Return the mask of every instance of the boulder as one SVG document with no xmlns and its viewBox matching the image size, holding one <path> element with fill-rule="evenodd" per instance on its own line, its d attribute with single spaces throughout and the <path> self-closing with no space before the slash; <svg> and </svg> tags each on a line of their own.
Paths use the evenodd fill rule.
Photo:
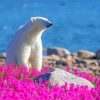
<svg viewBox="0 0 100 100">
<path fill-rule="evenodd" d="M 96 58 L 99 59 L 100 59 L 100 50 L 96 51 Z"/>
<path fill-rule="evenodd" d="M 40 79 L 41 77 L 43 81 L 45 80 L 49 80 L 51 86 L 53 86 L 57 84 L 60 86 L 64 85 L 65 83 L 65 81 L 68 85 L 69 86 L 71 85 L 69 84 L 74 84 L 74 86 L 80 85 L 81 86 L 88 86 L 89 88 L 93 88 L 94 86 L 93 87 L 92 83 L 85 79 L 80 77 L 76 76 L 75 75 L 65 71 L 64 70 L 59 68 L 55 68 L 54 71 L 53 71 L 49 73 L 44 74 L 35 79 L 36 80 Z"/>
<path fill-rule="evenodd" d="M 85 50 L 80 50 L 72 54 L 75 56 L 82 58 L 91 58 L 95 56 L 95 53 Z"/>
<path fill-rule="evenodd" d="M 43 64 L 41 65 L 46 66 L 52 67 L 50 66 L 55 66 L 56 62 L 60 60 L 60 57 L 56 55 L 50 55 L 48 56 L 43 56 Z"/>
<path fill-rule="evenodd" d="M 2 58 L 6 59 L 6 53 L 4 52 L 2 53 L 0 53 L 0 58 Z"/>
<path fill-rule="evenodd" d="M 51 54 L 57 55 L 61 57 L 65 57 L 71 53 L 66 49 L 62 48 L 58 48 L 54 47 L 56 48 L 50 47 L 52 48 L 48 48 L 46 49 L 47 55 L 53 55 Z"/>
<path fill-rule="evenodd" d="M 56 65 L 58 65 L 67 66 L 67 62 L 63 60 L 59 60 L 61 61 L 56 61 Z"/>
<path fill-rule="evenodd" d="M 6 57 L 6 53 L 4 52 L 5 53 L 0 53 L 0 66 L 5 65 Z"/>
</svg>

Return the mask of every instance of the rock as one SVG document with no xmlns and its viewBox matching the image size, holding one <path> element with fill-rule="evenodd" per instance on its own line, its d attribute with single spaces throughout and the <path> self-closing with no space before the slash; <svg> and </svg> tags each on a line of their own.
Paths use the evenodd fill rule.
<svg viewBox="0 0 100 100">
<path fill-rule="evenodd" d="M 48 56 L 43 56 L 43 66 L 47 66 L 52 67 L 50 66 L 55 66 L 56 62 L 60 60 L 60 57 L 56 55 L 50 55 Z"/>
<path fill-rule="evenodd" d="M 0 54 L 0 58 L 2 58 L 6 59 L 6 53 L 4 52 Z"/>
<path fill-rule="evenodd" d="M 72 61 L 73 60 L 73 56 L 71 54 L 69 55 L 66 56 L 68 57 L 64 58 L 68 61 Z"/>
<path fill-rule="evenodd" d="M 91 58 L 95 56 L 95 53 L 85 50 L 80 50 L 72 54 L 75 56 L 82 58 Z"/>
<path fill-rule="evenodd" d="M 96 51 L 96 58 L 99 59 L 100 59 L 100 50 Z"/>
<path fill-rule="evenodd" d="M 51 59 L 56 60 L 56 61 L 60 60 L 60 57 L 57 55 L 52 54 L 51 56 L 50 54 Z"/>
<path fill-rule="evenodd" d="M 52 86 L 53 85 L 58 84 L 60 86 L 64 84 L 66 81 L 68 84 L 69 85 L 73 83 L 76 87 L 76 85 L 80 85 L 85 86 L 86 85 L 90 88 L 94 87 L 89 81 L 83 78 L 76 76 L 75 75 L 70 73 L 58 68 L 55 68 L 55 71 L 51 72 L 50 82 Z"/>
<path fill-rule="evenodd" d="M 55 48 L 57 47 L 53 48 L 54 47 L 50 48 L 47 48 L 46 52 L 47 50 L 47 55 L 52 55 L 53 54 L 57 55 L 61 57 L 65 57 L 71 53 L 67 50 L 63 48 Z"/>
<path fill-rule="evenodd" d="M 66 59 L 61 57 L 59 60 L 56 60 L 56 65 L 58 66 L 59 65 L 66 66 L 67 64 L 66 63 Z"/>
<path fill-rule="evenodd" d="M 87 59 L 79 59 L 81 60 L 77 61 L 78 65 L 80 63 L 88 65 L 91 63 L 91 60 Z"/>
<path fill-rule="evenodd" d="M 44 74 L 35 79 L 35 80 L 39 80 L 37 79 L 42 78 L 43 82 L 46 78 L 46 80 L 49 80 L 51 86 L 53 86 L 57 84 L 60 86 L 64 85 L 65 83 L 66 81 L 69 87 L 70 84 L 74 84 L 76 87 L 77 85 L 84 86 L 88 86 L 89 88 L 93 88 L 94 86 L 93 87 L 92 83 L 85 79 L 80 77 L 76 76 L 75 75 L 65 71 L 59 68 L 55 68 L 55 70 L 49 73 Z"/>
<path fill-rule="evenodd" d="M 0 66 L 5 65 L 6 55 L 5 51 L 4 53 L 1 53 L 0 56 Z"/>
<path fill-rule="evenodd" d="M 5 60 L 4 59 L 0 59 L 0 66 L 5 65 Z"/>
<path fill-rule="evenodd" d="M 99 66 L 99 62 L 96 60 L 91 60 L 90 63 L 90 65 L 95 66 Z"/>
<path fill-rule="evenodd" d="M 56 61 L 56 65 L 58 65 L 67 66 L 67 65 L 66 61 L 60 60 L 61 61 Z"/>
</svg>

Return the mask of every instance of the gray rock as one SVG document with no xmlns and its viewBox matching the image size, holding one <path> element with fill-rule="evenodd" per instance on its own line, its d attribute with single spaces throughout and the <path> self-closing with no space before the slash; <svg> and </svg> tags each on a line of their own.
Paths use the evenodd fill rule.
<svg viewBox="0 0 100 100">
<path fill-rule="evenodd" d="M 94 87 L 92 84 L 92 83 L 85 79 L 80 77 L 76 76 L 75 75 L 65 71 L 59 68 L 55 68 L 55 71 L 51 72 L 50 82 L 52 86 L 56 84 L 58 84 L 60 86 L 65 84 L 66 81 L 68 85 L 72 84 L 73 83 L 76 87 L 77 85 L 86 86 L 86 85 L 90 88 Z"/>
<path fill-rule="evenodd" d="M 65 71 L 64 70 L 59 68 L 55 68 L 55 70 L 49 73 L 44 74 L 40 76 L 37 78 L 35 79 L 38 80 L 40 78 L 42 78 L 43 82 L 46 78 L 46 80 L 49 80 L 51 86 L 55 86 L 53 85 L 58 84 L 60 86 L 61 86 L 65 84 L 65 81 L 68 85 L 69 86 L 71 85 L 69 84 L 74 84 L 75 86 L 79 85 L 82 86 L 88 86 L 89 88 L 93 88 L 94 86 L 93 87 L 92 83 L 85 79 L 80 77 L 76 76 L 75 75 Z"/>
<path fill-rule="evenodd" d="M 6 56 L 6 53 L 4 52 L 2 53 L 0 53 L 0 58 L 4 58 L 5 60 Z"/>
<path fill-rule="evenodd" d="M 96 58 L 99 59 L 100 59 L 100 50 L 96 51 Z"/>
<path fill-rule="evenodd" d="M 53 54 L 57 55 L 61 57 L 65 57 L 71 53 L 67 50 L 68 49 L 54 47 L 50 47 L 52 48 L 47 48 L 46 52 L 47 50 L 47 55 L 52 55 Z"/>
<path fill-rule="evenodd" d="M 61 61 L 56 61 L 56 65 L 58 65 L 67 66 L 67 65 L 66 61 L 60 60 Z"/>
<path fill-rule="evenodd" d="M 87 50 L 80 50 L 72 54 L 75 56 L 82 58 L 90 58 L 95 56 L 95 53 L 91 52 Z"/>
</svg>

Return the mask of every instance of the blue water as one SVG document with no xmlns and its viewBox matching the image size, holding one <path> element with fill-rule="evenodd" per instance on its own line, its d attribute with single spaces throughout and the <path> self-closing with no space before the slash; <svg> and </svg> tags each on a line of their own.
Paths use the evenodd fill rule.
<svg viewBox="0 0 100 100">
<path fill-rule="evenodd" d="M 100 1 L 98 0 L 0 0 L 0 52 L 6 51 L 5 50 L 6 48 L 8 43 L 11 39 L 18 27 L 26 22 L 32 16 L 42 16 L 46 17 L 52 21 L 53 23 L 53 27 L 47 31 L 45 31 L 42 37 L 43 41 L 43 46 L 46 47 L 63 47 L 67 49 L 72 52 L 73 52 L 80 49 L 84 49 L 92 51 L 96 52 L 95 51 L 99 49 L 100 49 Z"/>
</svg>

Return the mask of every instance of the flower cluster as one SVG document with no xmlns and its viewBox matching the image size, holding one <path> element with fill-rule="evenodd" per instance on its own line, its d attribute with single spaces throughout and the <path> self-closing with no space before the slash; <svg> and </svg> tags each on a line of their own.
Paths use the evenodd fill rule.
<svg viewBox="0 0 100 100">
<path fill-rule="evenodd" d="M 51 70 L 53 70 L 48 67 L 44 68 L 41 72 L 39 72 L 33 69 L 29 70 L 28 70 L 24 67 L 17 67 L 11 65 L 7 67 L 3 66 L 0 67 L 0 100 L 100 100 L 100 80 L 99 78 L 95 78 L 92 76 L 88 74 L 79 72 L 80 71 L 74 70 L 74 74 L 79 75 L 77 76 L 83 77 L 87 79 L 93 83 L 94 83 L 95 87 L 96 88 L 89 89 L 85 86 L 80 86 L 74 87 L 73 83 L 68 89 L 67 84 L 68 83 L 64 83 L 66 84 L 60 87 L 57 85 L 50 87 L 49 82 L 39 83 L 34 81 L 35 78 L 38 77 L 38 76 L 51 71 Z"/>
</svg>

